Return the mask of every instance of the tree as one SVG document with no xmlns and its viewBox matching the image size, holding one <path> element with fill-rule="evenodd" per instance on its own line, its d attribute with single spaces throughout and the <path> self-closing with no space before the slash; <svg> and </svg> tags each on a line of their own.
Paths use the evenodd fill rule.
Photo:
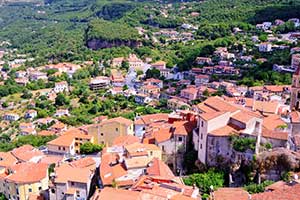
<svg viewBox="0 0 300 200">
<path fill-rule="evenodd" d="M 183 179 L 184 183 L 191 186 L 194 184 L 204 193 L 209 194 L 210 188 L 210 186 L 213 186 L 215 190 L 216 189 L 219 187 L 222 187 L 224 183 L 224 173 L 222 172 L 218 172 L 212 169 L 205 173 L 196 173 L 191 175 L 186 178 Z"/>
<path fill-rule="evenodd" d="M 25 90 L 21 96 L 21 98 L 28 99 L 32 98 L 33 95 L 32 94 L 29 90 Z"/>
<path fill-rule="evenodd" d="M 2 105 L 3 108 L 7 108 L 9 106 L 7 102 L 3 102 Z"/>
<path fill-rule="evenodd" d="M 122 89 L 124 91 L 128 90 L 129 87 L 126 85 L 124 85 Z"/>
<path fill-rule="evenodd" d="M 158 78 L 156 79 L 160 78 L 160 71 L 158 69 L 154 68 L 152 69 L 148 69 L 146 72 L 146 78 Z"/>
<path fill-rule="evenodd" d="M 66 97 L 63 93 L 59 93 L 56 98 L 55 101 L 55 105 L 59 106 L 68 105 L 70 102 L 69 98 Z"/>
<path fill-rule="evenodd" d="M 87 142 L 83 144 L 80 147 L 80 153 L 85 154 L 91 154 L 96 152 L 100 152 L 104 147 L 104 145 L 102 145 L 94 144 L 90 142 Z"/>
<path fill-rule="evenodd" d="M 121 65 L 121 69 L 125 69 L 124 70 L 128 71 L 129 67 L 129 63 L 126 61 L 122 61 Z"/>
</svg>

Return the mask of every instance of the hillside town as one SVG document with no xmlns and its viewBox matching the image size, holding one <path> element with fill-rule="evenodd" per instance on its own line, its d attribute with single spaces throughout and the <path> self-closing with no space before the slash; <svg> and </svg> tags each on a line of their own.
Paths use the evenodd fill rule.
<svg viewBox="0 0 300 200">
<path fill-rule="evenodd" d="M 52 56 L 46 63 L 33 65 L 40 57 L 21 53 L 8 41 L 0 41 L 0 199 L 19 200 L 107 200 L 114 199 L 143 200 L 300 200 L 300 41 L 300 21 L 297 17 L 285 20 L 279 19 L 257 23 L 251 31 L 237 26 L 229 33 L 245 43 L 221 41 L 216 45 L 209 44 L 200 48 L 204 51 L 191 60 L 189 67 L 158 57 L 131 51 L 127 54 L 108 52 L 109 56 L 84 57 L 84 61 L 61 61 Z M 186 22 L 175 28 L 162 28 L 158 26 L 150 31 L 143 27 L 135 27 L 141 37 L 163 48 L 172 44 L 192 44 L 201 38 L 198 33 L 202 26 Z M 167 4 L 160 11 L 163 16 L 167 17 L 172 4 Z M 189 16 L 193 18 L 201 16 L 199 12 L 191 12 Z M 290 26 L 294 27 L 287 33 L 277 32 Z M 188 4 L 184 4 L 178 10 L 184 10 Z"/>
</svg>

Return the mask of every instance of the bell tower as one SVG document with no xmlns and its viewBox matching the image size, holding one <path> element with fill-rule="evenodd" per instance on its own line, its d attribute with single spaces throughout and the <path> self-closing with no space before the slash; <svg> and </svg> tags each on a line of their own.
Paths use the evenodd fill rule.
<svg viewBox="0 0 300 200">
<path fill-rule="evenodd" d="M 293 110 L 300 111 L 300 66 L 298 66 L 298 67 L 293 75 L 292 80 L 291 92 L 290 103 L 290 110 L 293 111 Z"/>
</svg>

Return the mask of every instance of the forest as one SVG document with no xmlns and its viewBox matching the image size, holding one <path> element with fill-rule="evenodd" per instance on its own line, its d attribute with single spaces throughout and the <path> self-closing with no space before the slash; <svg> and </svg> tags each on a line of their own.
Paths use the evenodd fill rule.
<svg viewBox="0 0 300 200">
<path fill-rule="evenodd" d="M 300 1 L 274 0 L 224 0 L 190 1 L 180 8 L 182 4 L 172 1 L 172 7 L 167 8 L 168 2 L 118 0 L 109 1 L 105 0 L 80 0 L 75 2 L 70 0 L 53 0 L 45 2 L 44 6 L 35 6 L 35 4 L 8 4 L 3 6 L 0 15 L 0 41 L 10 40 L 11 48 L 17 48 L 20 53 L 25 53 L 35 58 L 33 62 L 28 63 L 29 66 L 38 66 L 46 63 L 50 60 L 55 62 L 68 61 L 77 61 L 107 59 L 111 58 L 112 52 L 116 55 L 127 55 L 132 52 L 142 56 L 151 56 L 155 60 L 166 60 L 168 66 L 178 65 L 181 70 L 192 68 L 196 56 L 204 56 L 211 52 L 207 47 L 229 46 L 236 40 L 243 45 L 251 45 L 250 41 L 244 40 L 237 35 L 233 37 L 232 32 L 233 27 L 239 27 L 248 31 L 254 31 L 255 24 L 265 20 L 284 19 L 295 17 L 300 17 L 299 7 Z M 192 23 L 200 28 L 195 34 L 195 41 L 184 43 L 180 42 L 160 45 L 152 42 L 151 35 L 160 28 L 171 28 L 179 30 L 182 23 Z M 102 49 L 92 50 L 88 48 L 88 42 L 91 38 L 110 41 L 123 41 L 138 40 L 142 42 L 142 47 L 138 45 L 132 45 L 128 48 L 122 42 L 109 49 Z M 146 39 L 137 34 L 135 27 L 143 27 L 151 39 Z M 277 30 L 284 32 L 289 30 L 289 26 L 284 26 Z M 257 70 L 253 69 L 246 74 L 251 77 Z M 189 16 L 193 11 L 201 14 L 195 17 Z M 267 82 L 274 82 L 273 79 L 268 78 Z M 166 16 L 162 15 L 162 11 L 167 12 Z M 277 82 L 286 82 L 281 78 Z M 278 54 L 280 59 L 284 55 Z"/>
</svg>

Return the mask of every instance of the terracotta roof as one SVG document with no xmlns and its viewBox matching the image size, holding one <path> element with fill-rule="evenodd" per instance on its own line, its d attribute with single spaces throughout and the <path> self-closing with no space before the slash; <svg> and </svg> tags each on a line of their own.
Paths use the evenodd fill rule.
<svg viewBox="0 0 300 200">
<path fill-rule="evenodd" d="M 49 128 L 56 129 L 63 129 L 67 126 L 65 124 L 61 122 L 58 122 L 54 124 Z"/>
<path fill-rule="evenodd" d="M 124 146 L 124 147 L 126 150 L 130 155 L 131 156 L 141 156 L 146 155 L 147 157 L 148 153 L 149 152 L 147 152 L 145 147 L 144 144 L 138 143 L 139 142 L 128 145 Z"/>
<path fill-rule="evenodd" d="M 113 154 L 107 153 L 106 153 L 102 155 L 101 159 L 101 163 L 99 168 L 100 172 L 100 176 L 103 183 L 103 185 L 111 185 L 113 181 L 114 180 L 127 174 L 127 172 L 124 167 L 120 164 L 118 163 L 114 165 L 110 165 L 113 163 L 116 163 L 116 160 L 118 160 L 118 156 Z"/>
<path fill-rule="evenodd" d="M 216 96 L 217 97 L 211 97 L 204 101 L 204 104 L 208 106 L 217 111 L 223 112 L 227 111 L 225 112 L 234 112 L 238 110 L 238 108 L 232 104 L 229 103 L 225 101 L 221 98 Z"/>
<path fill-rule="evenodd" d="M 140 141 L 140 139 L 138 137 L 130 135 L 125 135 L 127 136 L 119 136 L 114 139 L 113 144 L 114 145 L 119 146 L 123 146 L 135 143 Z"/>
<path fill-rule="evenodd" d="M 152 66 L 165 65 L 166 65 L 166 62 L 162 61 L 158 61 L 156 62 L 151 64 Z"/>
<path fill-rule="evenodd" d="M 55 181 L 57 183 L 66 183 L 67 181 L 71 181 L 83 183 L 87 183 L 88 181 L 91 177 L 90 175 L 92 174 L 91 168 L 87 167 L 83 168 L 79 167 L 74 167 L 69 164 L 63 164 L 58 167 L 55 168 L 55 172 L 56 176 Z"/>
<path fill-rule="evenodd" d="M 290 118 L 292 123 L 300 123 L 300 113 L 297 111 L 292 111 L 290 114 Z"/>
<path fill-rule="evenodd" d="M 150 161 L 151 161 L 150 158 L 146 157 L 131 157 L 133 158 L 125 159 L 125 164 L 127 169 L 132 168 L 146 168 Z"/>
<path fill-rule="evenodd" d="M 232 125 L 227 125 L 225 126 L 210 132 L 209 134 L 215 136 L 223 136 L 238 135 L 239 133 L 239 129 L 235 129 L 237 128 Z"/>
<path fill-rule="evenodd" d="M 25 161 L 29 161 L 33 158 L 36 157 L 40 157 L 44 155 L 42 152 L 30 145 L 23 145 L 22 147 L 16 148 L 11 151 L 12 155 L 16 157 L 18 160 Z"/>
<path fill-rule="evenodd" d="M 41 136 L 50 136 L 55 135 L 55 132 L 46 130 L 43 130 L 37 133 L 37 134 Z"/>
<path fill-rule="evenodd" d="M 13 165 L 17 163 L 18 160 L 9 152 L 0 152 L 0 167 L 8 167 Z"/>
<path fill-rule="evenodd" d="M 284 140 L 287 141 L 288 139 L 288 132 L 278 131 L 273 130 L 269 130 L 263 127 L 262 132 L 262 136 L 266 138 L 276 139 L 280 140 Z"/>
<path fill-rule="evenodd" d="M 270 115 L 266 117 L 264 117 L 263 121 L 263 125 L 266 129 L 273 130 L 277 129 L 280 125 L 287 125 L 281 118 L 280 116 L 276 115 Z"/>
<path fill-rule="evenodd" d="M 241 111 L 237 113 L 230 117 L 235 120 L 243 123 L 246 124 L 255 117 L 251 115 L 250 116 L 247 112 L 243 112 Z"/>
<path fill-rule="evenodd" d="M 196 128 L 197 124 L 192 122 L 184 121 L 175 121 L 172 126 L 174 129 L 174 134 L 177 135 L 183 135 L 187 136 L 190 132 L 191 133 L 194 128 Z"/>
<path fill-rule="evenodd" d="M 280 190 L 279 188 L 273 191 L 266 192 L 255 194 L 253 194 L 251 199 L 254 200 L 299 200 L 300 192 L 300 184 L 296 184 L 286 187 L 282 187 Z"/>
<path fill-rule="evenodd" d="M 162 161 L 157 158 L 155 158 L 150 162 L 149 166 L 150 165 L 147 169 L 147 174 L 153 176 L 159 176 L 169 178 L 171 179 L 175 177 L 173 173 L 167 165 Z"/>
<path fill-rule="evenodd" d="M 216 118 L 226 113 L 228 113 L 224 111 L 222 112 L 214 112 L 204 113 L 200 114 L 200 118 L 201 118 L 206 121 L 208 121 Z"/>
<path fill-rule="evenodd" d="M 50 155 L 46 155 L 40 159 L 39 162 L 42 163 L 49 165 L 54 164 L 56 164 L 62 161 L 63 159 L 63 157 L 61 156 Z"/>
<path fill-rule="evenodd" d="M 272 113 L 276 114 L 278 111 L 279 105 L 280 107 L 279 102 L 273 101 L 254 101 L 253 104 L 253 110 L 255 111 L 259 111 L 267 113 Z"/>
<path fill-rule="evenodd" d="M 203 103 L 201 103 L 197 105 L 197 108 L 201 111 L 207 113 L 215 112 L 217 111 L 207 106 Z"/>
<path fill-rule="evenodd" d="M 14 173 L 11 174 L 6 177 L 6 180 L 10 182 L 21 183 L 33 183 L 38 182 L 45 178 L 47 178 L 48 174 L 48 165 L 43 163 L 35 163 L 28 162 L 24 163 L 20 163 L 13 166 L 11 168 Z"/>
<path fill-rule="evenodd" d="M 214 196 L 215 200 L 245 200 L 249 200 L 249 196 L 248 192 L 247 192 L 241 188 L 220 188 L 214 192 Z"/>
<path fill-rule="evenodd" d="M 157 143 L 160 143 L 166 141 L 170 139 L 172 135 L 172 133 L 171 133 L 169 128 L 165 129 L 161 129 L 153 132 L 153 135 Z"/>
<path fill-rule="evenodd" d="M 68 147 L 74 142 L 75 138 L 74 136 L 67 134 L 69 135 L 64 135 L 60 136 L 57 138 L 47 143 L 47 145 L 51 145 L 58 146 Z"/>
<path fill-rule="evenodd" d="M 91 199 L 92 200 L 113 200 L 121 199 L 124 200 L 140 200 L 140 193 L 135 191 L 126 190 L 118 189 L 107 187 L 103 188 L 100 193 L 100 190 L 97 190 Z"/>
<path fill-rule="evenodd" d="M 160 113 L 158 114 L 152 114 L 140 116 L 140 118 L 135 121 L 135 124 L 140 125 L 145 124 L 147 125 L 151 123 L 159 121 L 163 121 L 167 122 L 169 118 L 169 114 Z"/>
<path fill-rule="evenodd" d="M 86 134 L 81 130 L 76 128 L 70 128 L 72 129 L 68 129 L 64 134 L 53 140 L 47 143 L 49 145 L 61 146 L 68 147 L 73 143 L 76 138 L 86 139 L 89 140 L 93 138 L 93 136 Z"/>
<path fill-rule="evenodd" d="M 133 121 L 125 118 L 123 117 L 116 117 L 118 118 L 114 118 L 106 120 L 105 119 L 102 123 L 101 121 L 101 125 L 111 123 L 118 123 L 123 124 L 127 126 L 129 126 L 133 125 Z"/>
<path fill-rule="evenodd" d="M 90 157 L 86 157 L 72 162 L 69 164 L 73 167 L 79 168 L 83 168 L 90 167 L 95 168 L 95 165 L 96 163 L 94 159 Z"/>
</svg>

